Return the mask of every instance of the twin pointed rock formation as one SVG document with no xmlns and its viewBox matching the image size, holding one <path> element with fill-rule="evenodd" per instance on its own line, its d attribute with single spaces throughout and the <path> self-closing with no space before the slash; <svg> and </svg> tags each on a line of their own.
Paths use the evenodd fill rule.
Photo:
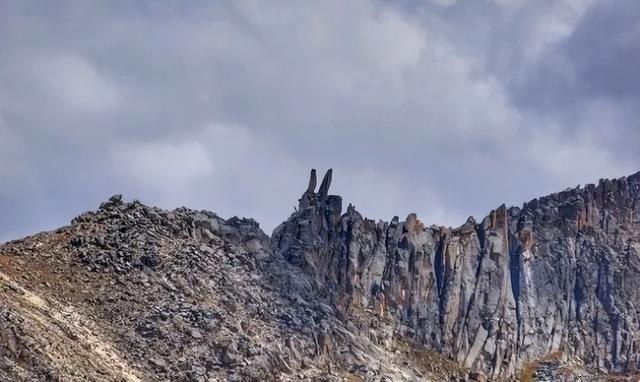
<svg viewBox="0 0 640 382">
<path fill-rule="evenodd" d="M 309 206 L 313 199 L 318 198 L 318 200 L 323 200 L 327 198 L 332 179 L 332 169 L 328 170 L 324 177 L 317 194 L 316 195 L 315 190 L 317 183 L 316 170 L 312 168 L 311 172 L 309 182 L 307 189 L 304 193 L 299 201 L 300 203 L 300 208 L 305 208 Z"/>
<path fill-rule="evenodd" d="M 556 193 L 515 207 L 499 206 L 479 222 L 471 218 L 457 229 L 425 225 L 412 213 L 402 222 L 397 216 L 387 222 L 365 219 L 351 204 L 343 212 L 341 196 L 329 194 L 333 174 L 329 169 L 318 189 L 314 170 L 295 212 L 268 237 L 254 220 L 234 217 L 226 220 L 211 212 L 180 208 L 169 212 L 113 197 L 96 211 L 81 214 L 66 227 L 0 245 L 0 380 L 123 381 L 249 381 L 286 380 L 443 381 L 480 380 L 481 372 L 491 380 L 510 380 L 542 359 L 570 360 L 577 370 L 634 373 L 640 366 L 640 174 Z M 555 378 L 546 380 L 600 380 Z"/>
<path fill-rule="evenodd" d="M 569 190 L 531 201 L 521 208 L 500 206 L 478 223 L 471 218 L 459 228 L 425 227 L 413 213 L 403 222 L 396 216 L 389 222 L 364 219 L 351 205 L 342 215 L 341 197 L 328 194 L 332 172 L 328 171 L 316 194 L 316 172 L 312 170 L 308 188 L 302 196 L 298 210 L 274 231 L 271 242 L 274 251 L 301 268 L 316 281 L 312 287 L 297 286 L 291 293 L 318 293 L 345 314 L 357 307 L 374 309 L 379 314 L 397 321 L 397 332 L 414 343 L 437 349 L 467 367 L 481 370 L 491 378 L 515 374 L 527 362 L 553 354 L 608 371 L 629 372 L 640 367 L 640 180 L 640 173 L 616 180 L 601 180 L 599 184 Z"/>
<path fill-rule="evenodd" d="M 330 187 L 332 178 L 332 169 L 329 169 L 325 175 L 321 184 L 320 188 L 318 192 L 322 197 L 326 197 L 328 195 L 328 191 Z M 312 168 L 310 176 L 309 184 L 305 194 L 311 194 L 315 193 L 315 189 L 317 184 L 316 170 Z"/>
</svg>

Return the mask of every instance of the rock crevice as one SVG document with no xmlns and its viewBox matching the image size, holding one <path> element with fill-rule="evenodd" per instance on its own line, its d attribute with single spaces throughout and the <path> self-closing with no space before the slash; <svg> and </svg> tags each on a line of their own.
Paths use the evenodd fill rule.
<svg viewBox="0 0 640 382">
<path fill-rule="evenodd" d="M 340 311 L 347 312 L 355 307 L 370 308 L 396 322 L 399 331 L 416 344 L 437 349 L 469 367 L 481 370 L 492 378 L 514 374 L 526 363 L 553 354 L 563 354 L 564 359 L 579 358 L 588 365 L 616 372 L 625 372 L 639 368 L 640 319 L 636 306 L 640 305 L 640 277 L 636 274 L 640 263 L 640 236 L 639 205 L 640 173 L 616 180 L 602 180 L 596 185 L 588 185 L 530 201 L 520 208 L 499 206 L 478 224 L 471 218 L 459 228 L 425 227 L 414 213 L 401 222 L 396 216 L 389 222 L 375 222 L 362 217 L 351 204 L 343 215 L 340 197 L 327 194 L 332 174 L 329 170 L 318 193 L 305 192 L 298 211 L 273 232 L 273 250 L 287 258 L 301 260 L 296 263 L 313 277 L 322 295 Z"/>
</svg>

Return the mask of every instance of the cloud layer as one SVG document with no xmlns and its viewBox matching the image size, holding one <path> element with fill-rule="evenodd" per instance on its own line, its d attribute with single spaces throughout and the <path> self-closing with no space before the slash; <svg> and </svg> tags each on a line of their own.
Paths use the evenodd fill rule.
<svg viewBox="0 0 640 382">
<path fill-rule="evenodd" d="M 427 224 L 459 225 L 469 215 L 481 216 L 501 203 L 518 204 L 534 197 L 604 177 L 622 176 L 640 169 L 640 81 L 635 72 L 640 65 L 640 7 L 636 1 L 543 0 L 534 2 L 493 0 L 471 1 L 365 0 L 304 3 L 292 1 L 177 2 L 171 0 L 83 2 L 67 0 L 49 4 L 35 1 L 0 1 L 0 241 L 59 226 L 116 192 L 170 209 L 181 205 L 212 210 L 224 216 L 241 215 L 257 218 L 268 231 L 288 216 L 305 185 L 308 169 L 334 167 L 334 190 L 370 217 L 386 219 L 416 211 Z"/>
</svg>

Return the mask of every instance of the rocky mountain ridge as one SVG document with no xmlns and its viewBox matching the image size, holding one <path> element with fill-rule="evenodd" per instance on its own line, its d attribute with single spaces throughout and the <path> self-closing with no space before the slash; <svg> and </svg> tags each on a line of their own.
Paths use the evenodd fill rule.
<svg viewBox="0 0 640 382">
<path fill-rule="evenodd" d="M 285 223 L 276 229 L 272 238 L 276 252 L 307 270 L 327 292 L 327 296 L 338 309 L 348 310 L 352 306 L 374 306 L 381 316 L 389 315 L 402 324 L 403 335 L 420 345 L 428 346 L 450 356 L 466 367 L 481 370 L 494 379 L 516 374 L 529 361 L 557 352 L 602 370 L 626 373 L 633 372 L 640 366 L 638 353 L 640 278 L 640 172 L 628 177 L 573 189 L 531 201 L 521 208 L 500 206 L 478 223 L 472 218 L 456 229 L 433 226 L 426 229 L 413 213 L 403 223 L 396 217 L 390 222 L 375 222 L 364 218 L 350 205 L 342 215 L 339 197 L 327 195 L 322 186 L 318 194 L 307 191 L 300 201 L 300 209 Z M 316 182 L 311 174 L 310 188 Z M 324 180 L 330 183 L 331 171 Z"/>
<path fill-rule="evenodd" d="M 0 381 L 277 381 L 300 380 L 335 381 L 350 380 L 440 380 L 442 374 L 432 378 L 431 366 L 421 367 L 419 359 L 439 355 L 412 351 L 406 343 L 394 340 L 393 324 L 362 312 L 366 320 L 339 318 L 334 308 L 311 296 L 289 293 L 289 284 L 304 285 L 310 281 L 283 259 L 272 255 L 269 237 L 262 232 L 254 220 L 234 218 L 225 220 L 210 212 L 181 209 L 166 211 L 148 207 L 138 202 L 124 202 L 120 196 L 114 196 L 96 211 L 80 215 L 67 227 L 4 244 L 0 248 Z M 442 365 L 454 365 L 443 358 L 438 360 L 435 372 L 443 371 L 448 377 L 458 374 L 454 369 L 445 372 Z"/>
<path fill-rule="evenodd" d="M 640 301 L 640 173 L 558 193 L 526 203 L 522 208 L 500 206 L 480 222 L 471 218 L 459 228 L 425 227 L 415 214 L 385 222 L 366 219 L 350 204 L 343 214 L 341 197 L 329 194 L 332 174 L 330 169 L 317 191 L 315 169 L 296 211 L 268 237 L 253 219 L 223 219 L 211 212 L 182 209 L 166 211 L 113 197 L 96 211 L 83 214 L 65 228 L 0 245 L 0 380 L 114 381 L 321 380 L 494 380 L 526 377 L 525 370 L 543 379 L 563 368 L 548 365 L 570 365 L 574 380 L 594 380 L 596 374 L 633 374 L 640 365 L 640 317 L 636 309 Z"/>
</svg>

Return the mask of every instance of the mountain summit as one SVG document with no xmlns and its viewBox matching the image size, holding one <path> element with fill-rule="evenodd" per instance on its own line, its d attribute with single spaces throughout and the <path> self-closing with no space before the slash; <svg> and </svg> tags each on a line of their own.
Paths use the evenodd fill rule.
<svg viewBox="0 0 640 382">
<path fill-rule="evenodd" d="M 640 256 L 640 174 L 556 193 L 524 204 L 521 208 L 500 206 L 479 222 L 471 218 L 459 228 L 426 227 L 415 214 L 385 222 L 366 219 L 350 204 L 343 214 L 342 197 L 329 194 L 333 173 L 329 169 L 316 193 L 317 180 L 315 169 L 294 213 L 268 237 L 254 220 L 234 217 L 226 220 L 211 212 L 185 209 L 165 211 L 113 196 L 96 211 L 81 214 L 66 227 L 0 245 L 0 381 L 249 381 L 280 380 L 357 381 L 565 380 L 604 380 L 633 375 L 640 366 Z"/>
</svg>

